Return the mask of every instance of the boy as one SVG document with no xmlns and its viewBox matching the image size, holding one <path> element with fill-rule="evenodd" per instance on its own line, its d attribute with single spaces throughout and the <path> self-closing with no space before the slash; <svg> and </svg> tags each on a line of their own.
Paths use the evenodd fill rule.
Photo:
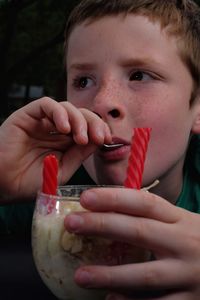
<svg viewBox="0 0 200 300">
<path fill-rule="evenodd" d="M 55 152 L 60 162 L 59 183 L 67 182 L 82 162 L 92 179 L 97 183 L 122 185 L 125 178 L 132 131 L 133 127 L 151 127 L 152 131 L 143 178 L 143 186 L 148 185 L 158 178 L 160 182 L 150 193 L 128 189 L 97 189 L 82 193 L 81 204 L 93 212 L 73 214 L 65 218 L 66 229 L 79 234 L 95 234 L 128 242 L 151 250 L 156 260 L 144 263 L 112 267 L 102 266 L 88 266 L 80 268 L 75 275 L 75 282 L 85 288 L 106 288 L 114 291 L 105 299 L 140 299 L 140 290 L 155 291 L 155 295 L 147 292 L 142 299 L 161 299 L 174 300 L 199 299 L 200 248 L 199 244 L 200 208 L 199 158 L 200 108 L 200 64 L 199 50 L 200 42 L 200 10 L 192 1 L 126 0 L 84 0 L 73 12 L 67 25 L 65 49 L 67 74 L 67 97 L 69 102 L 58 103 L 50 99 L 41 99 L 22 108 L 5 121 L 0 131 L 1 145 L 1 170 L 7 170 L 6 175 L 1 181 L 1 188 L 5 201 L 15 198 L 34 196 L 41 183 L 42 160 L 48 152 Z M 111 150 L 107 150 L 103 144 L 112 144 Z M 61 134 L 48 134 L 55 131 Z"/>
</svg>

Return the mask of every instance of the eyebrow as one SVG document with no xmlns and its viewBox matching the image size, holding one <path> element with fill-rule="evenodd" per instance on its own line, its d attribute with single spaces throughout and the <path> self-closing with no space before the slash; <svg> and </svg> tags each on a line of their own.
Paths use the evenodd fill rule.
<svg viewBox="0 0 200 300">
<path fill-rule="evenodd" d="M 85 71 L 90 70 L 91 70 L 95 68 L 95 65 L 91 63 L 75 63 L 71 65 L 70 65 L 69 69 L 73 69 L 82 71 L 87 70 Z"/>
<path fill-rule="evenodd" d="M 126 68 L 131 67 L 143 67 L 143 68 L 157 65 L 158 67 L 160 64 L 160 62 L 154 59 L 147 57 L 142 57 L 138 58 L 132 58 L 119 61 L 119 65 Z M 95 69 L 96 65 L 96 64 L 85 62 L 87 63 L 74 63 L 69 66 L 70 71 L 72 69 L 80 71 L 87 71 Z"/>
<path fill-rule="evenodd" d="M 155 60 L 150 58 L 145 57 L 141 58 L 143 57 L 139 58 L 132 58 L 121 62 L 120 65 L 124 67 L 133 67 L 131 66 L 140 67 L 151 66 L 156 64 L 160 64 L 159 62 Z"/>
</svg>

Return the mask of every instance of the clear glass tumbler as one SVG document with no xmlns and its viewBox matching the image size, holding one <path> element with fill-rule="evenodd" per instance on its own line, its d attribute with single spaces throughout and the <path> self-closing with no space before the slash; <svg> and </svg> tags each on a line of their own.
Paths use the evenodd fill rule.
<svg viewBox="0 0 200 300">
<path fill-rule="evenodd" d="M 59 196 L 53 196 L 42 193 L 38 193 L 33 219 L 32 228 L 32 243 L 33 255 L 36 267 L 42 279 L 47 286 L 58 299 L 69 300 L 101 300 L 105 299 L 106 291 L 90 289 L 85 289 L 78 287 L 74 281 L 74 273 L 77 268 L 82 265 L 92 264 L 99 265 L 115 265 L 138 262 L 147 260 L 148 255 L 146 251 L 137 248 L 131 245 L 120 242 L 98 237 L 90 236 L 81 236 L 67 232 L 64 228 L 64 219 L 67 214 L 76 211 L 82 211 L 83 209 L 79 203 L 80 193 L 92 186 L 73 186 L 67 186 L 59 187 Z"/>
</svg>

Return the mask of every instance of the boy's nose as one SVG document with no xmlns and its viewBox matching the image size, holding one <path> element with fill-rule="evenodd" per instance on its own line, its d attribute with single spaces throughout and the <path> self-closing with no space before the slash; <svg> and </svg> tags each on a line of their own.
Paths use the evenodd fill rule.
<svg viewBox="0 0 200 300">
<path fill-rule="evenodd" d="M 101 90 L 100 92 L 96 94 L 95 98 L 93 100 L 93 109 L 91 109 L 105 121 L 114 120 L 120 120 L 124 118 L 125 114 L 125 109 L 124 104 L 121 93 L 117 93 L 117 90 L 113 93 L 107 91 L 103 91 Z"/>
</svg>

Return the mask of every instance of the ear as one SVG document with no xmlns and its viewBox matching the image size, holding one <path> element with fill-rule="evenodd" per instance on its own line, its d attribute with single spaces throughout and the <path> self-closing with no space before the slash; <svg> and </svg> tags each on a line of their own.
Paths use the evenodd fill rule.
<svg viewBox="0 0 200 300">
<path fill-rule="evenodd" d="M 196 134 L 200 134 L 200 96 L 197 97 L 199 98 L 195 100 L 197 101 L 194 105 L 195 118 L 194 121 L 192 128 L 192 133 Z"/>
</svg>

